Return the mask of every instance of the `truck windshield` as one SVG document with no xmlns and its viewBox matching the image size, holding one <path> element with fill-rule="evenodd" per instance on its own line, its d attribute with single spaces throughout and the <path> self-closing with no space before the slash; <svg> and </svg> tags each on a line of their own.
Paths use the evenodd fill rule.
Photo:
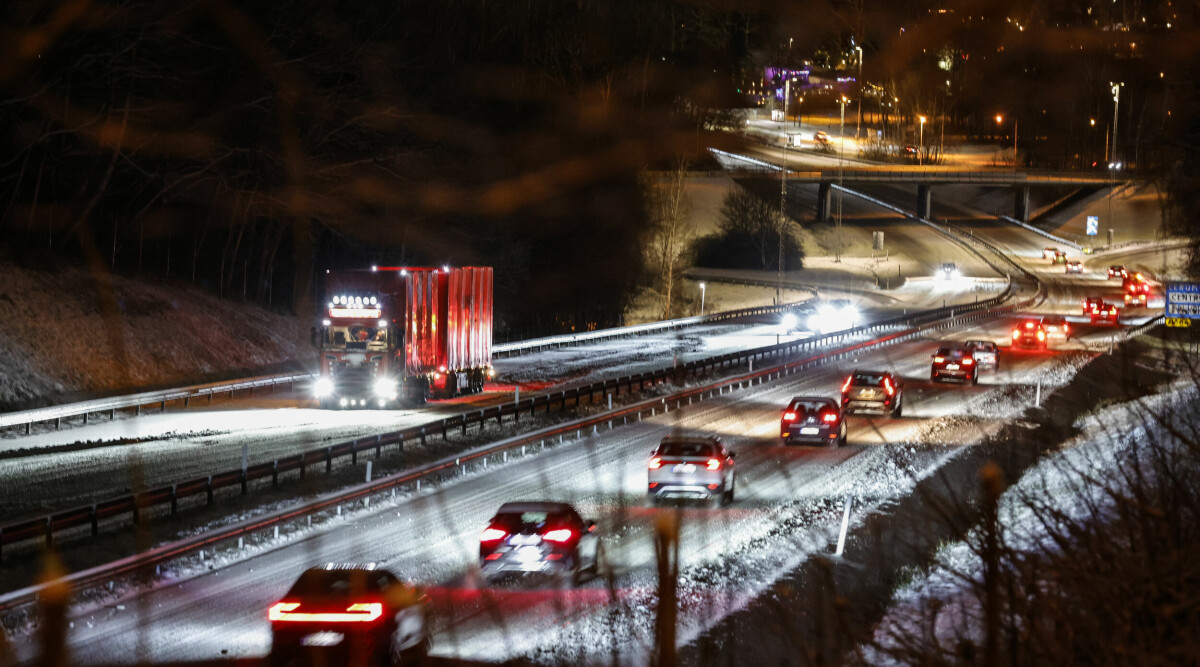
<svg viewBox="0 0 1200 667">
<path fill-rule="evenodd" d="M 387 329 L 367 326 L 332 326 L 327 329 L 327 336 L 326 345 L 331 348 L 354 349 L 385 349 L 387 345 Z"/>
</svg>

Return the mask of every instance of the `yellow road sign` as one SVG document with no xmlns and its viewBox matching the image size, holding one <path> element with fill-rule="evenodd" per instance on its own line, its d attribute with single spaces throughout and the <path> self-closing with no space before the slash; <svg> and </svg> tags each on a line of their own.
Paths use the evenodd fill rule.
<svg viewBox="0 0 1200 667">
<path fill-rule="evenodd" d="M 1189 327 L 1192 320 L 1188 318 L 1181 318 L 1169 317 L 1164 319 L 1167 327 L 1177 327 L 1184 328 Z"/>
</svg>

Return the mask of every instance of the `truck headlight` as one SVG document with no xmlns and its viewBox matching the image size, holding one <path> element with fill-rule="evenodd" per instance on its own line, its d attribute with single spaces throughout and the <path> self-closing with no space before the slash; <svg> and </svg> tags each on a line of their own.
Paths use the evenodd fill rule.
<svg viewBox="0 0 1200 667">
<path fill-rule="evenodd" d="M 334 387 L 332 379 L 325 377 L 320 377 L 313 383 L 313 392 L 317 398 L 328 396 L 333 393 Z"/>
<path fill-rule="evenodd" d="M 376 396 L 383 398 L 391 398 L 395 396 L 397 392 L 397 387 L 395 381 L 387 378 L 380 378 L 375 381 L 374 386 L 374 392 Z"/>
</svg>

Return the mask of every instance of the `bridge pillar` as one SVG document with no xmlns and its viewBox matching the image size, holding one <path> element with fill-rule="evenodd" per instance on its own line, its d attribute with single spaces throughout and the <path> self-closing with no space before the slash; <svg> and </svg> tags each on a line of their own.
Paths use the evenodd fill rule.
<svg viewBox="0 0 1200 667">
<path fill-rule="evenodd" d="M 929 219 L 931 214 L 931 194 L 932 186 L 928 185 L 918 185 L 917 200 L 917 216 L 921 219 Z"/>
<path fill-rule="evenodd" d="M 1030 192 L 1029 186 L 1025 185 L 1014 186 L 1014 201 L 1013 218 L 1022 222 L 1028 222 L 1029 218 Z"/>
<path fill-rule="evenodd" d="M 818 184 L 817 207 L 817 211 L 816 218 L 818 222 L 829 222 L 831 215 L 831 196 L 832 190 L 831 183 L 823 181 Z"/>
</svg>

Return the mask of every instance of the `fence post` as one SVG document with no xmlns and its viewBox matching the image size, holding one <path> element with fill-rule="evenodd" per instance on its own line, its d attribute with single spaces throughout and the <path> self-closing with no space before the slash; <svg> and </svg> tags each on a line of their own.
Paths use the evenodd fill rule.
<svg viewBox="0 0 1200 667">
<path fill-rule="evenodd" d="M 381 441 L 382 437 L 381 435 L 375 435 L 376 445 L 376 459 L 379 459 L 381 456 L 381 451 L 382 445 Z"/>
<path fill-rule="evenodd" d="M 212 475 L 207 476 L 206 491 L 206 504 L 209 505 L 213 504 L 214 498 L 213 486 L 212 481 Z"/>
<path fill-rule="evenodd" d="M 98 536 L 98 517 L 96 504 L 92 504 L 90 511 L 90 523 L 92 536 Z"/>
<path fill-rule="evenodd" d="M 357 461 L 357 440 L 353 440 L 355 441 L 351 441 L 351 445 L 352 465 L 356 465 Z"/>
<path fill-rule="evenodd" d="M 278 459 L 273 460 L 272 473 L 272 484 L 273 488 L 277 487 L 278 481 Z"/>
<path fill-rule="evenodd" d="M 332 447 L 325 447 L 325 461 L 326 473 L 331 473 L 332 457 Z"/>
<path fill-rule="evenodd" d="M 171 514 L 173 515 L 177 514 L 177 485 L 173 484 L 172 483 L 170 496 Z"/>
</svg>

